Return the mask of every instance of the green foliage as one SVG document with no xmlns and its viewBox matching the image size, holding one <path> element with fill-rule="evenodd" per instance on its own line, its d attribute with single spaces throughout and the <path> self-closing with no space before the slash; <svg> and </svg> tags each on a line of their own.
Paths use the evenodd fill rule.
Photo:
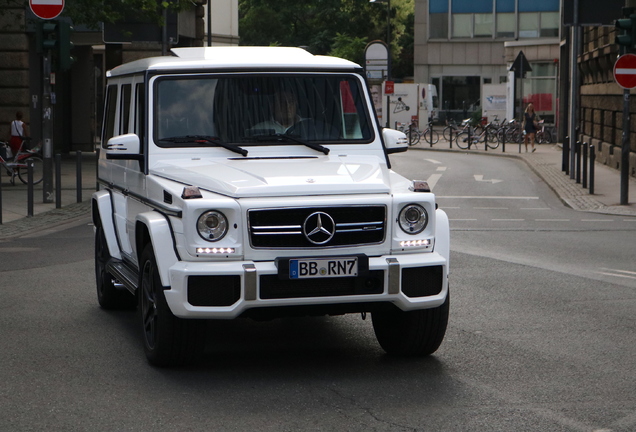
<svg viewBox="0 0 636 432">
<path fill-rule="evenodd" d="M 306 46 L 311 53 L 323 55 L 333 55 L 351 60 L 361 64 L 364 60 L 364 49 L 367 43 L 376 40 L 386 40 L 387 10 L 386 3 L 371 3 L 367 0 L 316 0 L 309 2 L 299 2 L 295 0 L 239 0 L 239 25 L 241 40 L 241 45 L 264 46 L 275 44 L 285 46 Z M 412 49 L 414 0 L 391 0 L 391 51 L 393 60 L 395 77 L 411 76 L 413 72 Z"/>
</svg>

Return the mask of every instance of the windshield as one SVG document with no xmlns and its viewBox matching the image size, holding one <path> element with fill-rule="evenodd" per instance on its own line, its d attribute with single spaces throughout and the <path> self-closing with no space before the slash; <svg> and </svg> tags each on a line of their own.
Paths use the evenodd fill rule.
<svg viewBox="0 0 636 432">
<path fill-rule="evenodd" d="M 175 142 L 174 137 L 199 136 L 214 137 L 222 142 L 244 145 L 297 144 L 294 139 L 280 139 L 283 134 L 305 142 L 338 143 L 365 143 L 371 140 L 372 134 L 367 107 L 360 81 L 353 75 L 319 74 L 259 74 L 209 75 L 162 77 L 155 82 L 154 115 L 154 142 L 163 147 L 183 146 L 185 142 Z M 191 140 L 191 146 L 197 146 L 196 140 Z"/>
</svg>

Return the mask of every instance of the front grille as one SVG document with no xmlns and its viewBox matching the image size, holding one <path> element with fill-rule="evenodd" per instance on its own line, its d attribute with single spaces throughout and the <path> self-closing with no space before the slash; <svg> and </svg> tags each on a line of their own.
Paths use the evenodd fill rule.
<svg viewBox="0 0 636 432">
<path fill-rule="evenodd" d="M 248 214 L 251 246 L 255 248 L 304 248 L 350 246 L 381 243 L 385 239 L 386 221 L 386 206 L 372 206 L 313 207 L 305 208 L 291 208 L 250 210 Z M 311 233 L 316 227 L 316 213 L 320 213 L 325 229 L 324 233 L 318 232 L 309 238 L 306 234 Z M 330 226 L 332 219 L 335 226 Z M 333 230 L 333 237 L 329 236 Z"/>
<path fill-rule="evenodd" d="M 265 299 L 299 298 L 312 297 L 359 295 L 379 294 L 383 293 L 384 272 L 381 270 L 368 271 L 368 276 L 353 277 L 302 279 L 281 280 L 277 275 L 264 275 L 260 277 L 260 298 Z"/>
</svg>

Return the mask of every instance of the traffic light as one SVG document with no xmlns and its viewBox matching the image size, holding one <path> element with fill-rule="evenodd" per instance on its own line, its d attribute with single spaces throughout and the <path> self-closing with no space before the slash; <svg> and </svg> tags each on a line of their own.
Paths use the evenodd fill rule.
<svg viewBox="0 0 636 432">
<path fill-rule="evenodd" d="M 625 18 L 619 19 L 615 21 L 615 27 L 617 30 L 622 30 L 622 34 L 616 35 L 615 39 L 615 43 L 626 48 L 628 52 L 636 50 L 636 14 L 632 14 L 629 18 Z"/>
<path fill-rule="evenodd" d="M 45 54 L 50 51 L 52 56 L 53 69 L 57 71 L 66 71 L 70 68 L 75 59 L 71 54 L 71 50 L 73 47 L 71 40 L 71 33 L 73 29 L 69 23 L 55 20 L 52 21 L 40 22 L 36 31 L 36 39 L 38 52 Z"/>
<path fill-rule="evenodd" d="M 73 44 L 71 41 L 71 33 L 73 29 L 70 24 L 61 21 L 58 26 L 58 36 L 57 59 L 57 70 L 62 71 L 69 70 L 75 59 L 71 54 L 71 49 L 73 48 Z"/>
</svg>

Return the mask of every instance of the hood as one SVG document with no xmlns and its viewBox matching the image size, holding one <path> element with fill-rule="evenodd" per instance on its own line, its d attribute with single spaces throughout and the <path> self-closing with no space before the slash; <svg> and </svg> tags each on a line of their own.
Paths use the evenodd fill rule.
<svg viewBox="0 0 636 432">
<path fill-rule="evenodd" d="M 224 195 L 238 198 L 251 197 L 344 194 L 368 194 L 389 193 L 390 188 L 388 170 L 385 163 L 374 156 L 314 156 L 308 157 L 223 158 L 179 159 L 172 161 L 163 161 L 149 170 L 153 174 Z"/>
</svg>

